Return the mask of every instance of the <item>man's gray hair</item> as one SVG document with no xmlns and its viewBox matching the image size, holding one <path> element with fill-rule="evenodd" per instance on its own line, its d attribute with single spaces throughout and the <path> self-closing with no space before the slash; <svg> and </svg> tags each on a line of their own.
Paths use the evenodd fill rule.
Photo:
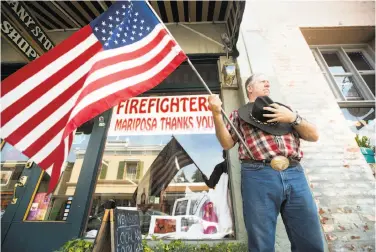
<svg viewBox="0 0 376 252">
<path fill-rule="evenodd" d="M 252 85 L 255 78 L 261 75 L 264 75 L 261 73 L 255 73 L 253 74 L 246 80 L 245 85 L 245 91 L 247 91 L 247 87 L 250 85 Z"/>
</svg>

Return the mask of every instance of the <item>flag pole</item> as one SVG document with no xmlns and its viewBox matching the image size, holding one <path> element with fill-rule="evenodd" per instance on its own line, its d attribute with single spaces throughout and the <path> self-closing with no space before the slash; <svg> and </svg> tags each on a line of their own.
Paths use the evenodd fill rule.
<svg viewBox="0 0 376 252">
<path fill-rule="evenodd" d="M 253 158 L 253 156 L 248 146 L 245 142 L 243 138 L 238 131 L 226 114 L 223 108 L 221 106 L 221 112 L 222 114 L 230 125 L 231 127 L 234 131 L 238 138 L 245 148 L 251 158 Z M 197 70 L 188 57 L 187 56 L 187 61 L 190 66 L 197 76 L 202 84 L 211 96 L 213 94 L 205 82 L 200 75 Z M 151 10 L 162 25 L 173 39 L 175 40 L 176 44 L 178 44 L 176 40 L 167 28 L 163 22 L 152 7 L 149 2 L 150 1 L 145 0 L 145 1 Z"/>
</svg>

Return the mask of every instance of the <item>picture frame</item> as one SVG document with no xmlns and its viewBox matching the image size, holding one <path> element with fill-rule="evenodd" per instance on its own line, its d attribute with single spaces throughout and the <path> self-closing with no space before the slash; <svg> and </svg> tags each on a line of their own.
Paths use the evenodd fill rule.
<svg viewBox="0 0 376 252">
<path fill-rule="evenodd" d="M 8 170 L 1 170 L 0 173 L 0 186 L 7 186 L 11 180 L 11 179 L 13 172 L 14 171 Z"/>
</svg>

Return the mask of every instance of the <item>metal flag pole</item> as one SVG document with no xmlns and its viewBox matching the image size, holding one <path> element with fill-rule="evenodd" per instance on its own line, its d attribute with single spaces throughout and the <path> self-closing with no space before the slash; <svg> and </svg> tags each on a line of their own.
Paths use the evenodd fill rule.
<svg viewBox="0 0 376 252">
<path fill-rule="evenodd" d="M 222 107 L 221 108 L 221 112 L 222 114 L 230 125 L 231 127 L 234 131 L 240 141 L 243 145 L 247 151 L 250 157 L 254 157 L 253 156 L 249 148 L 240 134 L 236 128 L 226 114 Z M 197 76 L 202 84 L 211 96 L 213 94 L 194 66 L 188 57 L 187 56 L 187 61 L 190 66 Z M 163 22 L 152 7 L 149 2 L 150 1 L 145 0 L 151 10 L 164 28 L 175 41 L 177 45 L 178 44 L 176 40 L 167 28 Z"/>
</svg>

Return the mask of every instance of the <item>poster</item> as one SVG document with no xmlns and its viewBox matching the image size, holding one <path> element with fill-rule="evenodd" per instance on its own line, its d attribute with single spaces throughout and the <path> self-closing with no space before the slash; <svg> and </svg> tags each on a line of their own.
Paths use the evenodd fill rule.
<svg viewBox="0 0 376 252">
<path fill-rule="evenodd" d="M 44 220 L 46 214 L 48 209 L 48 207 L 50 200 L 50 194 L 48 197 L 47 193 L 37 193 L 34 198 L 34 200 L 29 211 L 29 213 L 27 219 L 28 220 L 36 221 L 39 220 L 39 221 Z"/>
<path fill-rule="evenodd" d="M 208 107 L 208 95 L 187 95 L 185 96 L 170 96 L 148 97 L 139 97 L 126 100 L 121 102 L 113 108 L 113 112 L 108 135 L 113 136 L 149 135 L 190 134 L 215 134 L 215 129 L 212 114 Z"/>
</svg>

